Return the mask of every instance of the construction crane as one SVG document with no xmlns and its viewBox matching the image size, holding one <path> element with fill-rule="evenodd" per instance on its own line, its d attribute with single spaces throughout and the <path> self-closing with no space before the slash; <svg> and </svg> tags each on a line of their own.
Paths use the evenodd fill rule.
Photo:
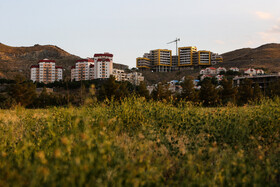
<svg viewBox="0 0 280 187">
<path fill-rule="evenodd" d="M 176 56 L 178 56 L 178 43 L 180 40 L 180 38 L 176 38 L 175 40 L 168 43 L 166 44 L 176 43 Z"/>
</svg>

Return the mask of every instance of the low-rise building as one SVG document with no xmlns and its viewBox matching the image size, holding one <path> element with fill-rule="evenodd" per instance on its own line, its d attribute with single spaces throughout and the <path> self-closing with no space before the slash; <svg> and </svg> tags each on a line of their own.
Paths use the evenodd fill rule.
<svg viewBox="0 0 280 187">
<path fill-rule="evenodd" d="M 235 67 L 231 67 L 229 70 L 236 72 L 239 72 L 240 71 L 239 68 Z"/>
<path fill-rule="evenodd" d="M 220 68 L 217 68 L 216 73 L 219 74 L 222 72 L 226 73 L 227 69 L 226 71 L 226 68 L 222 67 L 218 67 Z"/>
<path fill-rule="evenodd" d="M 117 69 L 113 69 L 113 74 L 112 74 L 115 78 L 116 81 L 126 81 L 127 79 L 127 75 L 124 71 L 124 70 Z"/>
<path fill-rule="evenodd" d="M 133 73 L 128 73 L 126 77 L 127 77 L 127 82 L 128 80 L 131 84 L 135 85 L 139 85 L 143 80 L 144 82 L 144 75 L 143 77 L 142 73 L 138 72 L 131 72 Z"/>
<path fill-rule="evenodd" d="M 266 73 L 261 69 L 248 68 L 250 69 L 246 69 L 244 72 L 244 74 L 246 74 L 251 76 L 258 75 L 262 75 Z"/>
</svg>

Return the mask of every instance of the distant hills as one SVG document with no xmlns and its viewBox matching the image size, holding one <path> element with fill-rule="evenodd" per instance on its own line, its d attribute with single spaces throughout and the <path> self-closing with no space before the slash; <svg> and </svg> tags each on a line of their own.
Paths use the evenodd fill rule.
<svg viewBox="0 0 280 187">
<path fill-rule="evenodd" d="M 271 72 L 280 72 L 280 44 L 273 43 L 271 44 L 266 44 L 256 48 L 245 48 L 236 50 L 222 54 L 224 61 L 223 65 L 219 64 L 217 66 L 231 67 L 246 68 L 250 67 L 257 68 L 264 68 L 266 71 Z"/>
<path fill-rule="evenodd" d="M 5 45 L 0 42 L 0 78 L 5 78 L 12 79 L 14 75 L 20 73 L 29 78 L 30 69 L 29 69 L 32 64 L 36 64 L 41 59 L 47 58 L 55 60 L 59 66 L 63 66 L 66 70 L 64 75 L 70 76 L 70 67 L 75 64 L 75 61 L 81 57 L 71 54 L 56 46 L 52 45 L 36 45 L 29 47 L 13 47 Z M 231 67 L 237 67 L 242 69 L 250 67 L 259 68 L 263 68 L 269 72 L 280 72 L 280 44 L 269 44 L 263 45 L 257 48 L 248 48 L 240 49 L 229 52 L 222 54 L 225 63 L 216 65 L 216 66 Z M 194 71 L 189 73 L 194 74 Z M 177 74 L 175 72 L 174 76 Z M 162 76 L 166 76 L 166 74 Z"/>
<path fill-rule="evenodd" d="M 0 42 L 0 78 L 6 78 L 11 79 L 15 75 L 19 73 L 29 77 L 30 69 L 29 69 L 32 64 L 37 64 L 40 59 L 48 58 L 56 61 L 57 65 L 62 66 L 70 71 L 70 67 L 75 64 L 75 62 L 79 57 L 71 54 L 56 46 L 50 45 L 36 45 L 29 47 L 13 47 L 5 45 Z"/>
</svg>

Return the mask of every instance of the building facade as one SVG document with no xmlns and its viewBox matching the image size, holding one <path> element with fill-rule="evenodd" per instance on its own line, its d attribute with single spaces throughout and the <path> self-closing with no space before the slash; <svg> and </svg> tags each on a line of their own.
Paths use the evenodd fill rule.
<svg viewBox="0 0 280 187">
<path fill-rule="evenodd" d="M 105 53 L 103 54 L 95 54 L 93 59 L 90 58 L 77 60 L 75 66 L 72 66 L 71 71 L 71 80 L 74 81 L 88 80 L 99 79 L 109 78 L 109 76 L 113 74 L 113 55 L 109 53 Z"/>
<path fill-rule="evenodd" d="M 38 65 L 33 65 L 30 67 L 31 73 L 31 80 L 34 82 L 41 82 L 47 84 L 47 83 L 51 83 L 57 81 L 62 81 L 63 77 L 63 69 L 61 66 L 57 66 L 54 64 L 56 64 L 54 60 L 45 59 L 38 61 Z"/>
<path fill-rule="evenodd" d="M 157 72 L 167 72 L 171 71 L 172 67 L 172 52 L 171 50 L 163 49 L 158 49 L 154 50 L 151 50 L 150 53 L 146 53 L 141 57 L 136 59 L 136 66 L 141 70 L 151 70 Z"/>
<path fill-rule="evenodd" d="M 178 48 L 178 52 L 179 52 L 178 56 L 172 56 L 172 50 L 160 49 L 152 50 L 148 53 L 145 53 L 143 56 L 136 59 L 136 66 L 139 70 L 143 71 L 144 70 L 148 70 L 158 72 L 165 72 L 182 70 L 189 69 L 194 69 L 194 67 L 209 66 L 224 62 L 223 61 L 223 57 L 219 55 L 210 51 L 197 51 L 197 49 L 194 45 L 189 47 L 182 47 Z"/>
<path fill-rule="evenodd" d="M 81 60 L 77 60 L 75 66 L 71 68 L 71 79 L 76 81 L 89 80 L 90 80 L 91 75 L 90 74 L 90 66 L 95 63 L 94 62 L 93 59 L 79 59 Z"/>
<path fill-rule="evenodd" d="M 95 54 L 94 57 L 95 74 L 94 78 L 96 79 L 100 79 L 109 78 L 110 76 L 113 72 L 113 54 L 108 53 L 105 53 L 101 54 Z"/>
<path fill-rule="evenodd" d="M 182 67 L 186 66 L 190 66 L 195 65 L 197 61 L 195 53 L 196 54 L 197 52 L 197 48 L 192 46 L 190 47 L 182 47 L 178 49 L 179 53 L 178 58 L 178 66 Z"/>
</svg>

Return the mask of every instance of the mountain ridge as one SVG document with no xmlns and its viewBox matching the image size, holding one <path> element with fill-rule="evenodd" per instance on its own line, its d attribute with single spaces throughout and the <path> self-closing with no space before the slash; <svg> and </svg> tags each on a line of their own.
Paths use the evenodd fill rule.
<svg viewBox="0 0 280 187">
<path fill-rule="evenodd" d="M 14 47 L 10 46 L 0 43 L 0 77 L 5 78 L 12 79 L 15 75 L 20 73 L 28 77 L 30 76 L 30 66 L 33 64 L 37 64 L 39 60 L 47 58 L 50 59 L 55 60 L 57 65 L 62 66 L 66 69 L 66 74 L 70 74 L 67 73 L 72 65 L 74 65 L 76 60 L 80 58 L 80 57 L 71 54 L 62 49 L 57 46 L 53 45 L 43 45 L 35 44 L 34 46 L 26 47 Z"/>
<path fill-rule="evenodd" d="M 224 66 L 228 68 L 231 67 L 246 68 L 250 67 L 257 68 L 262 68 L 268 71 L 269 72 L 275 72 L 280 71 L 280 44 L 274 43 L 268 43 L 270 44 L 265 44 L 260 46 L 256 48 L 245 48 L 234 50 L 220 55 L 222 55 L 224 59 L 223 65 L 219 64 L 215 66 Z"/>
</svg>

